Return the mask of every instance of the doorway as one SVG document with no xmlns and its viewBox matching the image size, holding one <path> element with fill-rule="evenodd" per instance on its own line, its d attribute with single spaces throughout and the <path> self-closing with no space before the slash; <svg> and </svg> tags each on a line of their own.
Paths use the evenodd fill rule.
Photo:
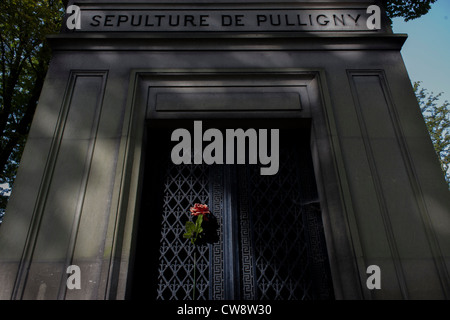
<svg viewBox="0 0 450 320">
<path fill-rule="evenodd" d="M 174 165 L 171 160 L 171 149 L 175 144 L 169 137 L 175 128 L 192 128 L 192 121 L 159 121 L 147 124 L 145 163 L 140 217 L 138 221 L 129 298 L 134 299 L 171 300 L 192 300 L 194 277 L 193 253 L 196 249 L 196 300 L 326 300 L 334 298 L 327 251 L 310 147 L 310 123 L 304 120 L 234 121 L 219 120 L 204 122 L 205 128 L 255 128 L 280 129 L 279 170 L 275 176 L 264 176 L 260 174 L 260 165 Z M 185 222 L 190 219 L 189 209 L 196 203 L 208 204 L 213 217 L 205 225 L 205 239 L 195 248 L 183 236 Z"/>
</svg>

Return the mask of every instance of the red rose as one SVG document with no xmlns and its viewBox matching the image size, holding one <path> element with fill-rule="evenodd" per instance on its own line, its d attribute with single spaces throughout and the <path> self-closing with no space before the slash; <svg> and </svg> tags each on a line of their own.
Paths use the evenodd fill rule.
<svg viewBox="0 0 450 320">
<path fill-rule="evenodd" d="M 205 204 L 200 204 L 196 203 L 193 208 L 192 206 L 190 209 L 191 213 L 193 216 L 197 216 L 202 215 L 204 220 L 207 221 L 208 221 L 207 217 L 206 215 L 210 214 L 210 212 L 208 206 Z"/>
</svg>

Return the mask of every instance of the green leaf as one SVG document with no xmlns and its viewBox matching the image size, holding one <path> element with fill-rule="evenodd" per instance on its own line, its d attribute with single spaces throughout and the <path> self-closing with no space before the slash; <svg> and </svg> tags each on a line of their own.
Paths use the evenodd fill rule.
<svg viewBox="0 0 450 320">
<path fill-rule="evenodd" d="M 192 233 L 195 232 L 196 228 L 196 226 L 193 222 L 189 221 L 187 221 L 185 227 L 185 228 L 188 233 Z"/>
<path fill-rule="evenodd" d="M 192 221 L 187 221 L 185 225 L 186 233 L 183 234 L 183 237 L 191 240 L 191 243 L 195 245 L 195 243 L 197 239 L 202 237 L 203 235 L 202 234 L 204 230 L 202 227 L 203 217 L 201 214 L 199 217 L 198 215 L 194 224 Z"/>
<path fill-rule="evenodd" d="M 192 236 L 192 233 L 185 233 L 184 235 L 183 233 L 183 238 L 190 239 L 188 238 L 192 238 L 193 234 Z"/>
</svg>

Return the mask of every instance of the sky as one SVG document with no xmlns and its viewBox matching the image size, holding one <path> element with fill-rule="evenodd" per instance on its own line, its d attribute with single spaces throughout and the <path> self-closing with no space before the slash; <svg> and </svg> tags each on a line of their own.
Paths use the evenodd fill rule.
<svg viewBox="0 0 450 320">
<path fill-rule="evenodd" d="M 409 36 L 401 52 L 410 77 L 411 81 L 422 81 L 422 87 L 435 94 L 442 92 L 441 102 L 448 100 L 450 103 L 450 0 L 439 0 L 433 4 L 430 11 L 424 16 L 420 18 L 406 22 L 401 18 L 394 19 L 393 24 L 393 29 L 394 33 L 405 33 Z"/>
</svg>

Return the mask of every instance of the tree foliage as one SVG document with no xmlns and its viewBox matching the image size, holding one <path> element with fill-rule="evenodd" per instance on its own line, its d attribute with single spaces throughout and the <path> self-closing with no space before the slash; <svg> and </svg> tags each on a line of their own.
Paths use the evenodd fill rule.
<svg viewBox="0 0 450 320">
<path fill-rule="evenodd" d="M 442 92 L 437 95 L 430 93 L 425 89 L 421 87 L 421 82 L 414 82 L 414 90 L 418 101 L 420 105 L 423 116 L 436 152 L 440 160 L 442 169 L 450 189 L 450 104 L 447 100 L 443 103 L 439 103 Z"/>
<path fill-rule="evenodd" d="M 0 106 L 0 184 L 7 184 L 11 186 L 14 180 L 24 145 L 38 101 L 51 55 L 51 51 L 45 40 L 46 35 L 56 33 L 60 30 L 63 13 L 63 2 L 55 0 L 0 0 L 0 7 Z M 5 208 L 8 190 L 2 189 L 0 193 L 0 208 Z"/>
<path fill-rule="evenodd" d="M 412 20 L 420 17 L 426 14 L 431 8 L 431 4 L 435 3 L 438 0 L 382 0 L 382 4 L 383 4 L 389 18 L 402 17 L 406 21 Z"/>
</svg>

